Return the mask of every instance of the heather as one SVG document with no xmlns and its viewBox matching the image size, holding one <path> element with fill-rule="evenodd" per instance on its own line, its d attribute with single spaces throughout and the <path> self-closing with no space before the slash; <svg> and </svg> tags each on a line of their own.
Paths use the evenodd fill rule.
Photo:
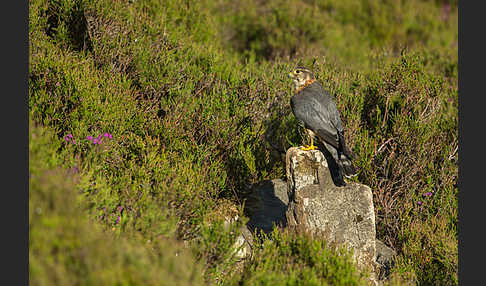
<svg viewBox="0 0 486 286">
<path fill-rule="evenodd" d="M 29 277 L 32 285 L 126 285 L 276 285 L 362 285 L 364 280 L 346 254 L 307 234 L 275 230 L 271 235 L 262 238 L 251 260 L 237 262 L 232 246 L 245 219 L 244 203 L 252 185 L 267 179 L 285 178 L 285 168 L 278 150 L 301 145 L 302 139 L 288 103 L 293 90 L 286 73 L 297 65 L 308 66 L 335 98 L 345 126 L 348 145 L 357 155 L 358 178 L 353 179 L 371 187 L 375 206 L 377 237 L 398 252 L 390 284 L 399 285 L 412 278 L 419 285 L 457 285 L 457 202 L 458 146 L 457 1 L 278 1 L 129 1 L 35 0 L 29 2 L 29 237 Z M 236 224 L 226 227 L 225 220 L 238 214 Z"/>
</svg>

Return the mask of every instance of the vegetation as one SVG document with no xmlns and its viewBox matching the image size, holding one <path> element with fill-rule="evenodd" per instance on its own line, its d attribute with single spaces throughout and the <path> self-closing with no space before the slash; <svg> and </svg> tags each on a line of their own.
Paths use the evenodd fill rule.
<svg viewBox="0 0 486 286">
<path fill-rule="evenodd" d="M 347 254 L 308 234 L 275 230 L 269 237 L 261 239 L 252 259 L 240 264 L 234 256 L 233 245 L 245 220 L 243 206 L 251 185 L 266 179 L 285 178 L 285 168 L 276 150 L 301 145 L 302 140 L 288 103 L 293 90 L 286 74 L 297 65 L 308 66 L 336 99 L 346 131 L 347 144 L 358 156 L 359 175 L 355 180 L 370 186 L 374 195 L 378 238 L 398 252 L 390 283 L 398 286 L 412 278 L 419 285 L 457 285 L 457 182 L 458 168 L 457 1 L 297 0 L 248 1 L 105 0 L 29 0 L 29 119 L 30 123 L 29 272 L 31 285 L 133 285 L 323 285 L 364 285 L 366 273 L 359 273 Z M 237 214 L 241 219 L 227 228 L 224 222 Z"/>
</svg>

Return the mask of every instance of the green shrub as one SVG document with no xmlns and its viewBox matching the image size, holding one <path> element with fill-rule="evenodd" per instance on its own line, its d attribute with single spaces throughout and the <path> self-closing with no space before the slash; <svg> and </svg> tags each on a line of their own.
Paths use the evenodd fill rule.
<svg viewBox="0 0 486 286">
<path fill-rule="evenodd" d="M 131 263 L 114 266 L 107 273 L 107 282 L 115 272 L 125 267 L 131 269 L 118 281 L 131 281 L 135 283 L 157 276 L 149 271 L 166 263 L 161 252 L 148 255 L 144 241 L 183 240 L 201 266 L 206 284 L 270 283 L 274 278 L 296 284 L 298 278 L 321 283 L 360 283 L 359 274 L 341 257 L 325 250 L 324 243 L 301 235 L 275 234 L 249 263 L 237 264 L 233 254 L 233 244 L 245 219 L 229 228 L 222 227 L 229 216 L 243 217 L 242 207 L 252 184 L 268 179 L 286 177 L 281 151 L 301 144 L 302 138 L 288 104 L 293 91 L 286 75 L 297 64 L 312 68 L 318 79 L 335 98 L 344 123 L 348 144 L 358 156 L 359 176 L 355 180 L 370 186 L 374 194 L 378 238 L 399 252 L 393 272 L 397 282 L 412 276 L 421 285 L 457 285 L 457 103 L 457 1 L 265 1 L 84 1 L 80 0 L 64 1 L 35 0 L 29 2 L 29 115 L 33 128 L 30 147 L 32 168 L 31 173 L 46 179 L 30 178 L 32 189 L 49 195 L 34 198 L 40 204 L 65 200 L 55 189 L 77 190 L 83 211 L 73 210 L 68 216 L 76 221 L 73 229 L 47 235 L 40 221 L 31 217 L 33 249 L 46 249 L 41 259 L 53 259 L 51 238 L 59 236 L 68 249 L 85 242 L 99 250 L 119 239 L 135 252 L 142 252 L 139 265 L 130 253 Z M 83 281 L 79 273 L 93 269 L 109 260 L 92 252 L 83 264 L 73 266 L 72 257 L 44 263 L 32 252 L 31 273 L 51 273 L 45 266 L 52 262 L 68 284 Z M 290 243 L 309 253 L 291 252 L 293 270 L 285 277 L 276 271 L 287 262 L 276 259 Z M 113 229 L 115 237 L 91 242 L 94 238 L 108 235 L 98 231 L 93 236 L 69 237 L 73 231 L 89 228 Z M 43 174 L 59 168 L 76 171 L 76 179 L 57 184 L 55 179 L 66 173 Z M 315 268 L 307 259 L 323 259 L 335 266 Z M 95 144 L 86 137 L 106 134 L 113 136 Z M 34 274 L 51 283 L 57 274 Z M 149 262 L 156 265 L 145 272 L 135 270 Z M 52 217 L 64 226 L 65 222 L 54 214 L 62 209 L 54 209 Z M 182 264 L 193 270 L 194 261 L 189 258 Z M 64 139 L 70 133 L 77 143 Z M 191 281 L 186 275 L 176 281 Z M 228 214 L 220 209 L 235 210 Z"/>
<path fill-rule="evenodd" d="M 323 240 L 317 237 L 304 233 L 299 234 L 288 231 L 281 231 L 275 228 L 268 238 L 255 242 L 260 247 L 255 247 L 254 256 L 251 261 L 246 264 L 241 281 L 243 285 L 366 285 L 366 272 L 360 273 L 352 259 L 351 254 L 347 252 L 344 248 L 338 248 L 329 245 Z"/>
<path fill-rule="evenodd" d="M 30 158 L 29 171 L 30 178 L 29 197 L 29 280 L 31 285 L 131 285 L 135 284 L 154 285 L 202 285 L 201 267 L 184 247 L 174 239 L 158 238 L 151 241 L 145 239 L 135 232 L 120 233 L 120 223 L 111 228 L 102 225 L 90 218 L 85 210 L 86 201 L 81 198 L 77 186 L 79 179 L 78 169 L 62 169 L 63 159 L 55 152 L 61 141 L 53 133 L 32 125 L 29 129 L 30 136 L 29 153 Z"/>
</svg>

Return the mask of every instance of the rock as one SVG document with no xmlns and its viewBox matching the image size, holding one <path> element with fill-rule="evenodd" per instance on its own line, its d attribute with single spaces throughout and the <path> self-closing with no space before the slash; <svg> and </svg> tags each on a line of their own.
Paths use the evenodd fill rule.
<svg viewBox="0 0 486 286">
<path fill-rule="evenodd" d="M 236 257 L 241 260 L 251 257 L 252 253 L 253 238 L 252 233 L 248 230 L 247 226 L 242 226 L 241 231 L 241 233 L 237 238 L 233 246 L 233 248 L 235 251 L 235 257 Z"/>
<path fill-rule="evenodd" d="M 394 261 L 393 260 L 396 255 L 396 252 L 392 249 L 384 244 L 384 243 L 377 239 L 376 240 L 376 258 L 378 274 L 378 279 L 381 280 L 387 280 L 390 274 L 390 271 L 393 266 Z"/>
<path fill-rule="evenodd" d="M 272 232 L 274 226 L 289 227 L 304 231 L 322 234 L 330 245 L 341 244 L 353 250 L 354 257 L 359 267 L 371 271 L 370 279 L 376 286 L 377 282 L 375 269 L 381 270 L 380 265 L 390 265 L 385 261 L 389 261 L 387 248 L 380 248 L 377 256 L 375 241 L 376 234 L 374 210 L 371 190 L 368 186 L 357 183 L 349 183 L 343 187 L 337 187 L 333 182 L 324 156 L 319 150 L 305 151 L 298 148 L 290 148 L 286 154 L 286 168 L 287 182 L 277 179 L 266 181 L 255 187 L 245 203 L 245 213 L 250 219 L 235 245 L 239 250 L 236 255 L 241 258 L 250 257 L 253 240 L 252 234 L 261 230 L 266 233 Z M 375 263 L 378 257 L 380 264 Z"/>
<path fill-rule="evenodd" d="M 333 182 L 323 154 L 319 150 L 304 151 L 298 148 L 289 148 L 286 158 L 289 199 L 288 207 L 286 212 L 287 226 L 301 230 L 323 234 L 329 244 L 340 244 L 346 246 L 354 251 L 353 255 L 361 269 L 369 269 L 372 273 L 372 280 L 375 281 L 374 274 L 376 252 L 375 245 L 376 232 L 374 210 L 371 190 L 368 186 L 357 183 L 349 183 L 343 187 L 336 187 Z"/>
<path fill-rule="evenodd" d="M 250 219 L 247 224 L 249 230 L 253 233 L 257 231 L 261 230 L 267 234 L 273 230 L 274 225 L 285 227 L 286 225 L 286 212 L 289 199 L 288 200 L 287 184 L 283 180 L 277 179 L 269 181 L 265 181 L 256 187 L 254 189 L 245 204 L 245 211 Z"/>
<path fill-rule="evenodd" d="M 275 225 L 285 227 L 286 223 L 285 213 L 287 208 L 288 201 L 287 186 L 286 182 L 280 179 L 274 179 L 265 181 L 255 187 L 245 202 L 245 213 L 250 218 L 247 224 L 240 229 L 241 233 L 237 238 L 233 247 L 237 258 L 244 259 L 251 257 L 252 253 L 253 237 L 253 233 L 258 233 L 261 231 L 268 233 L 272 231 Z"/>
</svg>

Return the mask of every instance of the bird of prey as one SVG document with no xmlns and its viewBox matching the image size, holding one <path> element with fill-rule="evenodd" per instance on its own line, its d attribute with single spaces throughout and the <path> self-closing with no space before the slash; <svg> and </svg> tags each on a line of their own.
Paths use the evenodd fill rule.
<svg viewBox="0 0 486 286">
<path fill-rule="evenodd" d="M 347 148 L 344 137 L 344 132 L 339 112 L 330 95 L 315 78 L 313 74 L 310 70 L 303 67 L 298 67 L 288 74 L 295 85 L 296 90 L 295 95 L 291 97 L 291 105 L 292 111 L 300 126 L 304 127 L 307 135 L 310 139 L 310 145 L 304 146 L 302 150 L 309 150 L 318 149 L 323 153 L 328 163 L 332 178 L 336 186 L 346 186 L 343 176 L 350 177 L 356 175 L 356 170 L 351 161 L 355 156 L 352 151 Z M 315 140 L 317 147 L 313 144 Z"/>
</svg>

